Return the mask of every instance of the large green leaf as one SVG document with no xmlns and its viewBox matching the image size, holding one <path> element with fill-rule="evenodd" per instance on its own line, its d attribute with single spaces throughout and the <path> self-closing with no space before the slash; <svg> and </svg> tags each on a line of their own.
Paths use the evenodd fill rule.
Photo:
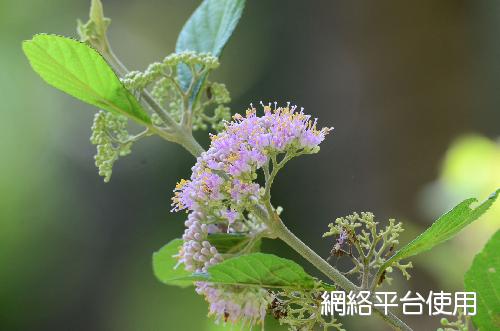
<svg viewBox="0 0 500 331">
<path fill-rule="evenodd" d="M 196 274 L 191 277 L 194 280 L 200 280 L 214 283 L 238 285 L 254 286 L 274 288 L 313 288 L 315 282 L 313 277 L 306 273 L 302 267 L 293 261 L 270 254 L 260 253 L 254 253 L 231 258 L 208 268 L 207 274 Z"/>
<path fill-rule="evenodd" d="M 207 273 L 195 273 L 191 274 L 184 270 L 182 266 L 175 268 L 178 262 L 174 255 L 178 254 L 179 248 L 182 244 L 182 239 L 175 239 L 163 247 L 157 252 L 153 254 L 153 267 L 155 275 L 159 280 L 168 285 L 174 285 L 184 287 L 188 286 L 194 282 L 199 281 L 222 284 L 248 286 L 255 286 L 271 288 L 281 288 L 310 289 L 314 287 L 315 283 L 315 279 L 304 271 L 302 267 L 293 261 L 270 254 L 258 253 L 254 253 L 231 258 L 213 266 L 209 267 Z M 322 283 L 323 288 L 330 290 L 335 288 L 333 285 Z"/>
<path fill-rule="evenodd" d="M 484 213 L 485 213 L 494 202 L 499 194 L 500 190 L 497 190 L 487 199 L 475 208 L 470 207 L 479 200 L 474 198 L 468 199 L 462 202 L 451 210 L 440 217 L 424 232 L 404 247 L 394 254 L 391 258 L 387 260 L 383 267 L 384 269 L 393 263 L 405 258 L 413 256 L 428 250 L 437 245 L 451 238 L 466 226 L 480 217 Z"/>
<path fill-rule="evenodd" d="M 188 279 L 191 273 L 185 270 L 183 265 L 177 266 L 178 261 L 174 256 L 179 253 L 179 249 L 183 242 L 182 239 L 174 239 L 164 246 L 158 251 L 153 254 L 153 270 L 155 275 L 159 280 L 168 285 L 174 285 L 184 287 L 186 287 L 192 284 L 192 280 Z"/>
<path fill-rule="evenodd" d="M 199 53 L 211 53 L 215 58 L 219 56 L 238 23 L 243 11 L 245 4 L 245 0 L 204 0 L 200 6 L 195 11 L 185 24 L 179 35 L 176 46 L 176 52 L 191 51 Z M 186 89 L 191 81 L 191 74 L 189 70 L 184 64 L 179 67 L 178 77 L 182 86 Z"/>
<path fill-rule="evenodd" d="M 498 230 L 487 243 L 483 249 L 474 259 L 472 265 L 465 275 L 464 280 L 466 292 L 476 292 L 477 298 L 477 304 L 476 315 L 472 317 L 475 326 L 480 330 L 500 330 L 500 230 Z"/>
<path fill-rule="evenodd" d="M 54 87 L 67 93 L 78 99 L 102 109 L 112 112 L 121 114 L 141 123 L 150 124 L 150 119 L 148 115 L 142 108 L 136 98 L 124 87 L 115 73 L 100 54 L 91 47 L 86 44 L 73 39 L 55 35 L 40 34 L 34 36 L 32 40 L 23 41 L 23 49 L 33 68 L 46 82 Z"/>
</svg>

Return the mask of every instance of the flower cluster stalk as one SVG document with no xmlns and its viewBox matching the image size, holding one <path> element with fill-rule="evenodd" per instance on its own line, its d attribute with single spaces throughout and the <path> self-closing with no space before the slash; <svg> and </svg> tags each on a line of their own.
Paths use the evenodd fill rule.
<svg viewBox="0 0 500 331">
<path fill-rule="evenodd" d="M 269 237 L 274 237 L 279 238 L 314 266 L 337 285 L 347 291 L 352 291 L 356 292 L 362 290 L 348 279 L 339 271 L 321 257 L 313 250 L 303 242 L 288 229 L 272 207 L 268 206 L 263 206 L 259 204 L 251 210 L 268 225 L 270 234 Z M 382 318 L 391 325 L 394 329 L 399 330 L 411 331 L 412 329 L 396 316 L 390 312 L 386 315 L 379 310 L 375 309 L 376 314 Z M 271 182 L 276 174 L 280 167 L 275 167 L 271 173 L 268 167 L 264 167 L 264 171 L 269 182 Z M 266 194 L 270 194 L 266 186 Z M 286 161 L 286 157 L 282 161 Z"/>
<path fill-rule="evenodd" d="M 279 238 L 314 266 L 337 285 L 346 291 L 357 291 L 362 290 L 352 282 L 304 243 L 288 229 L 274 210 L 268 206 L 256 205 L 253 212 L 269 226 L 269 233 L 267 237 Z M 179 124 L 165 111 L 161 105 L 157 103 L 148 91 L 144 90 L 140 92 L 140 100 L 155 113 L 157 114 L 166 125 L 166 130 L 151 124 L 148 129 L 166 140 L 180 144 L 191 154 L 196 158 L 200 157 L 204 150 L 203 148 L 192 135 L 191 130 L 186 129 L 185 124 L 185 119 Z M 122 77 L 126 75 L 129 71 L 115 55 L 106 39 L 99 41 L 97 44 L 95 40 L 88 41 L 100 51 L 102 55 L 117 73 Z M 413 330 L 397 317 L 390 312 L 386 315 L 379 310 L 375 309 L 376 314 L 381 317 L 395 329 L 400 330 L 410 331 Z M 284 163 L 276 163 L 270 174 L 268 166 L 264 168 L 268 185 L 265 194 L 269 196 L 269 189 L 277 171 L 281 168 Z M 184 112 L 189 112 L 189 102 L 184 102 Z M 286 156 L 281 162 L 287 162 L 289 156 Z"/>
</svg>

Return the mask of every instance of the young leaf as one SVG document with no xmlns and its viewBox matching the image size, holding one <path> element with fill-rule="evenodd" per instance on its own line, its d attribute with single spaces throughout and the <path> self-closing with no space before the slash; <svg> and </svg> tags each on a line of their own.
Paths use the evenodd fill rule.
<svg viewBox="0 0 500 331">
<path fill-rule="evenodd" d="M 208 235 L 207 239 L 212 245 L 216 247 L 219 253 L 228 253 L 238 251 L 242 249 L 247 245 L 251 244 L 250 241 L 252 238 L 248 236 L 243 234 L 233 233 L 215 233 Z M 259 240 L 252 244 L 252 252 L 255 252 L 259 250 L 261 241 Z"/>
<path fill-rule="evenodd" d="M 478 206 L 474 208 L 470 208 L 472 204 L 477 202 L 478 200 L 474 198 L 468 199 L 462 202 L 451 210 L 443 215 L 437 220 L 425 231 L 412 241 L 389 258 L 383 266 L 382 270 L 399 260 L 413 256 L 428 250 L 437 245 L 451 238 L 466 226 L 477 219 L 489 209 L 496 199 L 500 191 L 500 188 Z"/>
<path fill-rule="evenodd" d="M 174 239 L 164 246 L 158 251 L 153 254 L 153 270 L 156 277 L 162 282 L 168 285 L 173 285 L 182 287 L 186 287 L 192 284 L 191 280 L 187 279 L 191 274 L 190 272 L 186 271 L 182 265 L 176 267 L 178 260 L 173 256 L 179 253 L 179 249 L 183 242 L 182 239 Z"/>
<path fill-rule="evenodd" d="M 218 57 L 234 30 L 242 14 L 245 4 L 245 0 L 205 0 L 195 11 L 185 24 L 179 35 L 176 46 L 176 52 L 191 51 L 199 53 L 211 53 L 213 56 Z M 191 74 L 189 70 L 185 65 L 180 65 L 178 76 L 182 87 L 187 89 L 191 81 Z"/>
<path fill-rule="evenodd" d="M 208 235 L 207 240 L 214 246 L 215 246 L 220 253 L 225 253 L 229 251 L 234 247 L 239 247 L 248 241 L 249 237 L 245 235 L 241 234 L 233 233 L 216 233 Z"/>
<path fill-rule="evenodd" d="M 142 124 L 150 124 L 150 117 L 142 108 L 137 100 L 122 84 L 117 76 L 104 59 L 97 51 L 84 43 L 68 38 L 55 35 L 40 34 L 34 36 L 32 40 L 23 41 L 23 50 L 35 71 L 50 85 L 80 100 L 105 110 L 124 115 Z"/>
<path fill-rule="evenodd" d="M 464 278 L 465 288 L 467 292 L 476 292 L 477 298 L 477 304 L 476 315 L 472 317 L 474 325 L 480 330 L 500 330 L 500 237 L 500 230 L 498 230 L 487 243 L 483 249 L 474 259 L 470 268 L 466 273 Z"/>
<path fill-rule="evenodd" d="M 254 253 L 231 258 L 208 268 L 207 274 L 194 274 L 191 279 L 223 284 L 254 286 L 277 288 L 313 288 L 315 282 L 313 277 L 306 273 L 302 267 L 293 261 L 270 254 L 258 253 Z"/>
</svg>

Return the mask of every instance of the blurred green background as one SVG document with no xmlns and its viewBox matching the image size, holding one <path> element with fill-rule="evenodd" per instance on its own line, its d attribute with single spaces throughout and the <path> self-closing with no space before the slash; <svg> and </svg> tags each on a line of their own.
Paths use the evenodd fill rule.
<svg viewBox="0 0 500 331">
<path fill-rule="evenodd" d="M 496 1 L 285 1 L 252 0 L 248 2 L 242 21 L 221 58 L 222 65 L 215 76 L 227 84 L 233 96 L 232 111 L 243 111 L 251 101 L 292 101 L 319 118 L 322 125 L 336 126 L 318 154 L 293 161 L 281 174 L 274 187 L 273 202 L 284 207 L 283 216 L 290 228 L 326 258 L 333 242 L 319 239 L 329 221 L 355 211 L 373 211 L 382 222 L 392 216 L 406 223 L 405 243 L 448 208 L 470 195 L 483 199 L 500 185 L 500 109 L 500 2 Z M 0 94 L 2 98 L 0 126 L 0 330 L 211 330 L 204 301 L 191 291 L 163 286 L 153 278 L 150 255 L 168 241 L 182 234 L 184 215 L 169 213 L 171 193 L 177 179 L 188 176 L 194 160 L 181 148 L 152 137 L 135 145 L 131 156 L 118 160 L 110 183 L 104 185 L 93 164 L 94 147 L 88 142 L 94 109 L 49 87 L 31 70 L 21 50 L 21 41 L 41 31 L 75 37 L 76 18 L 87 19 L 89 1 L 0 0 Z M 109 36 L 116 52 L 131 69 L 142 69 L 173 51 L 178 31 L 200 1 L 104 0 L 105 14 L 113 19 Z M 499 203 L 490 213 L 457 238 L 414 260 L 413 279 L 406 285 L 396 276 L 399 292 L 441 290 L 450 292 L 462 289 L 462 275 L 491 233 L 500 226 Z M 347 329 L 387 330 L 387 326 L 372 318 L 352 318 L 345 320 Z M 438 328 L 439 317 L 405 318 L 418 331 Z M 263 248 L 300 261 L 314 274 L 309 265 L 279 242 L 266 242 Z M 201 132 L 199 137 L 207 147 L 207 133 Z M 272 320 L 265 329 L 274 329 Z"/>
</svg>

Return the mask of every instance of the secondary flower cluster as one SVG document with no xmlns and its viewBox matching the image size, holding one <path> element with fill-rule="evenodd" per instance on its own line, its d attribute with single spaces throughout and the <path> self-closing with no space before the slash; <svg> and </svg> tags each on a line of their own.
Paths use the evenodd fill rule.
<svg viewBox="0 0 500 331">
<path fill-rule="evenodd" d="M 349 271 L 345 272 L 346 275 L 368 273 L 369 277 L 375 275 L 379 269 L 394 252 L 399 242 L 399 236 L 404 230 L 401 222 L 396 223 L 395 219 L 389 219 L 388 224 L 383 228 L 379 228 L 379 222 L 375 221 L 374 214 L 367 212 L 361 212 L 360 214 L 356 213 L 335 219 L 335 223 L 329 223 L 329 231 L 324 233 L 323 237 L 327 237 L 336 236 L 337 238 L 330 255 L 338 257 L 345 255 L 350 257 L 354 265 Z M 396 262 L 384 271 L 379 279 L 376 279 L 374 285 L 380 286 L 386 280 L 389 284 L 392 279 L 388 275 L 395 268 L 399 269 L 408 280 L 411 277 L 407 270 L 412 267 L 412 263 L 403 264 Z"/>
<path fill-rule="evenodd" d="M 201 282 L 197 284 L 196 292 L 201 295 L 204 295 L 209 304 L 209 315 L 215 316 L 217 322 L 223 321 L 226 322 L 246 324 L 252 325 L 262 323 L 266 315 L 267 308 L 273 299 L 273 295 L 263 288 L 225 285 L 214 285 Z"/>
<path fill-rule="evenodd" d="M 270 164 L 280 154 L 291 156 L 306 153 L 314 153 L 320 150 L 318 146 L 331 128 L 316 129 L 316 120 L 289 105 L 285 107 L 264 106 L 264 115 L 259 117 L 255 108 L 248 109 L 245 117 L 236 113 L 232 122 L 225 122 L 224 131 L 217 135 L 211 135 L 211 147 L 199 157 L 192 171 L 191 180 L 182 180 L 176 185 L 172 206 L 175 211 L 186 210 L 190 212 L 183 237 L 184 243 L 178 256 L 180 263 L 184 264 L 185 269 L 192 272 L 206 272 L 210 266 L 220 262 L 225 258 L 209 240 L 209 233 L 235 232 L 251 236 L 257 229 L 262 230 L 263 222 L 251 213 L 253 205 L 263 202 L 264 189 L 256 182 L 258 169 Z M 211 284 L 199 282 L 196 289 L 198 293 L 204 295 L 210 306 L 210 314 L 215 316 L 217 320 L 255 324 L 263 321 L 268 306 L 274 298 L 264 289 L 236 286 Z"/>
<path fill-rule="evenodd" d="M 130 138 L 127 128 L 127 118 L 123 116 L 114 114 L 104 111 L 98 111 L 94 117 L 92 128 L 92 134 L 90 139 L 92 144 L 96 145 L 97 154 L 94 156 L 95 164 L 99 170 L 99 175 L 104 177 L 104 182 L 109 182 L 112 174 L 113 163 L 120 157 L 130 154 L 133 141 Z"/>
</svg>

